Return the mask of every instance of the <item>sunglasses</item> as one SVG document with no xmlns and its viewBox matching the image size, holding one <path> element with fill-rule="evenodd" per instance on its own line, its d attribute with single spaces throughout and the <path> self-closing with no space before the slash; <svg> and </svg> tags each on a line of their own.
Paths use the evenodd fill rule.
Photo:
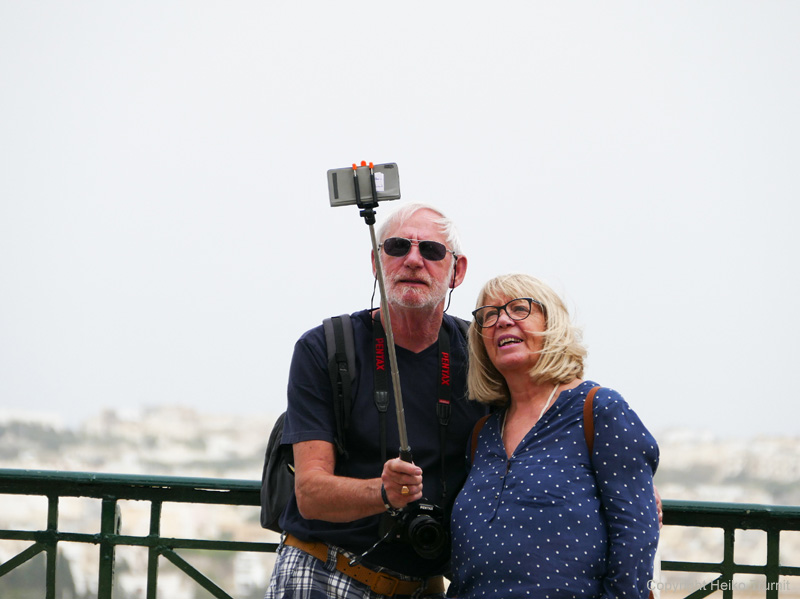
<svg viewBox="0 0 800 599">
<path fill-rule="evenodd" d="M 412 245 L 417 246 L 422 257 L 427 260 L 432 261 L 439 261 L 445 258 L 448 252 L 455 254 L 453 250 L 448 249 L 445 245 L 439 242 L 428 240 L 416 241 L 404 238 L 396 237 L 389 237 L 378 248 L 382 247 L 386 254 L 393 257 L 405 257 L 409 252 Z"/>
</svg>

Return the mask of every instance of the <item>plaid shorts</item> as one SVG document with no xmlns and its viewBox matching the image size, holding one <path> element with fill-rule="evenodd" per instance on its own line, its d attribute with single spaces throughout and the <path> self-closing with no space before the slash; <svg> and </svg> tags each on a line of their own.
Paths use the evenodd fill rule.
<svg viewBox="0 0 800 599">
<path fill-rule="evenodd" d="M 369 587 L 338 571 L 335 566 L 337 553 L 335 548 L 329 547 L 328 559 L 325 563 L 297 548 L 281 544 L 265 599 L 382 599 L 387 596 L 375 593 Z M 444 599 L 444 594 L 424 595 L 425 599 Z M 340 551 L 347 556 L 352 557 L 348 552 Z"/>
</svg>

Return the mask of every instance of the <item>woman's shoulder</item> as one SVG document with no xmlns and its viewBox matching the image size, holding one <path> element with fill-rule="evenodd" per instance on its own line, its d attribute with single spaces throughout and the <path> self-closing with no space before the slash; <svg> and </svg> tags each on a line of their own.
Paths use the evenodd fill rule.
<svg viewBox="0 0 800 599">
<path fill-rule="evenodd" d="M 599 406 L 606 407 L 616 404 L 625 403 L 623 396 L 616 390 L 612 388 L 606 387 L 592 380 L 584 380 L 574 387 L 566 390 L 566 397 L 570 403 L 579 404 L 583 405 L 587 399 L 596 388 L 594 395 L 591 400 L 595 408 Z"/>
<path fill-rule="evenodd" d="M 592 381 L 584 381 L 583 385 L 587 385 L 586 393 L 597 387 L 593 400 L 595 411 L 598 408 L 607 409 L 612 409 L 615 407 L 627 407 L 627 402 L 621 393 L 614 388 L 601 385 Z"/>
<path fill-rule="evenodd" d="M 629 436 L 645 436 L 651 439 L 651 436 L 637 414 L 620 392 L 613 388 L 600 386 L 595 395 L 593 402 L 593 416 L 595 423 L 595 428 L 600 435 L 612 434 L 618 437 Z"/>
<path fill-rule="evenodd" d="M 604 386 L 591 380 L 586 380 L 573 390 L 573 400 L 576 404 L 581 403 L 581 409 L 584 409 L 587 398 L 591 400 L 593 416 L 596 421 L 601 420 L 612 419 L 625 414 L 633 413 L 627 401 L 619 391 L 611 387 Z M 593 390 L 595 390 L 593 397 L 590 397 Z"/>
</svg>

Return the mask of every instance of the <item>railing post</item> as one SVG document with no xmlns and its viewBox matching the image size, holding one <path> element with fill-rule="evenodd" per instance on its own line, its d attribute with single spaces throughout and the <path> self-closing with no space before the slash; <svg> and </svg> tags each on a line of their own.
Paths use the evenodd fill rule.
<svg viewBox="0 0 800 599">
<path fill-rule="evenodd" d="M 58 519 L 59 495 L 48 495 L 47 533 L 52 534 L 53 541 L 47 543 L 46 554 L 46 573 L 45 577 L 46 595 L 46 599 L 56 599 L 56 572 L 58 548 L 57 541 L 55 536 L 58 530 Z"/>
<path fill-rule="evenodd" d="M 770 528 L 767 532 L 767 550 L 766 573 L 766 599 L 778 599 L 779 595 L 779 577 L 780 555 L 780 529 Z"/>
<path fill-rule="evenodd" d="M 157 546 L 151 545 L 148 552 L 147 592 L 146 599 L 156 599 L 158 568 L 158 562 L 160 551 Z M 162 510 L 162 501 L 153 499 L 151 503 L 150 526 L 150 537 L 156 539 L 160 539 L 160 522 Z"/>
<path fill-rule="evenodd" d="M 734 566 L 735 546 L 735 528 L 727 526 L 723 529 L 724 539 L 724 552 L 723 561 L 721 566 L 722 574 L 721 579 L 723 583 L 723 599 L 733 599 L 733 577 L 735 569 Z"/>
<path fill-rule="evenodd" d="M 120 525 L 120 515 L 116 497 L 104 497 L 102 501 L 100 544 L 100 565 L 98 591 L 98 599 L 112 599 L 114 568 L 115 546 L 113 542 L 113 536 L 118 534 Z"/>
</svg>

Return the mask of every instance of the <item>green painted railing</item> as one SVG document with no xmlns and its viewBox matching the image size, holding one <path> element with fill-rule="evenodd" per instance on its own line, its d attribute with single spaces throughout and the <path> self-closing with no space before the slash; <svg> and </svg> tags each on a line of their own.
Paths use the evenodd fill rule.
<svg viewBox="0 0 800 599">
<path fill-rule="evenodd" d="M 31 541 L 29 547 L 0 566 L 0 584 L 3 576 L 42 552 L 46 553 L 46 599 L 56 599 L 56 550 L 59 542 L 91 543 L 99 546 L 99 565 L 98 599 L 112 599 L 115 548 L 121 546 L 148 547 L 147 599 L 156 599 L 159 557 L 164 557 L 218 599 L 233 599 L 230 595 L 179 555 L 175 550 L 192 549 L 227 551 L 275 552 L 278 544 L 219 540 L 168 538 L 161 536 L 162 508 L 165 503 L 211 504 L 237 506 L 260 506 L 260 483 L 256 481 L 82 473 L 77 472 L 17 470 L 0 469 L 0 494 L 47 497 L 48 503 L 47 526 L 45 530 L 0 530 L 0 539 Z M 59 529 L 59 500 L 65 496 L 101 499 L 100 532 L 93 534 L 65 532 Z M 150 527 L 148 536 L 120 535 L 119 502 L 123 500 L 142 500 L 150 503 Z"/>
<path fill-rule="evenodd" d="M 46 530 L 0 530 L 0 539 L 30 542 L 28 547 L 0 566 L 0 589 L 3 576 L 42 553 L 46 556 L 46 599 L 56 599 L 56 555 L 59 542 L 87 543 L 99 546 L 98 599 L 112 599 L 115 549 L 121 546 L 147 547 L 148 552 L 147 599 L 156 599 L 160 556 L 164 557 L 216 598 L 233 599 L 230 595 L 175 552 L 181 549 L 198 549 L 222 551 L 275 552 L 278 544 L 212 539 L 169 538 L 161 536 L 162 508 L 165 503 L 213 504 L 235 506 L 258 506 L 261 502 L 259 481 L 101 474 L 72 472 L 0 469 L 0 495 L 38 496 L 47 498 L 48 509 Z M 793 507 L 664 500 L 664 526 L 684 526 L 722 529 L 724 537 L 724 555 L 720 562 L 661 561 L 662 571 L 701 573 L 716 575 L 712 581 L 681 596 L 694 599 L 721 592 L 724 599 L 732 599 L 739 587 L 733 576 L 739 574 L 764 576 L 764 596 L 768 599 L 790 596 L 784 577 L 800 577 L 800 567 L 780 564 L 781 531 L 800 531 L 800 508 Z M 100 530 L 96 533 L 63 532 L 59 527 L 59 500 L 67 497 L 97 498 L 101 501 Z M 762 530 L 767 534 L 767 553 L 764 565 L 738 565 L 733 558 L 736 530 Z M 149 535 L 120 535 L 119 501 L 138 500 L 150 503 Z"/>
<path fill-rule="evenodd" d="M 750 504 L 669 501 L 664 500 L 664 526 L 684 526 L 721 529 L 723 533 L 723 558 L 721 562 L 661 561 L 662 571 L 720 574 L 716 578 L 686 595 L 686 599 L 698 599 L 720 591 L 724 599 L 733 599 L 735 592 L 739 594 L 762 590 L 766 599 L 777 599 L 782 594 L 797 597 L 800 590 L 800 584 L 791 585 L 787 580 L 781 580 L 781 576 L 800 577 L 800 567 L 796 565 L 781 565 L 780 560 L 781 532 L 800 530 L 800 507 L 754 505 Z M 737 530 L 763 530 L 767 536 L 766 560 L 763 565 L 737 564 L 734 558 L 735 534 Z M 734 580 L 736 574 L 764 576 L 764 585 L 750 585 Z"/>
</svg>

